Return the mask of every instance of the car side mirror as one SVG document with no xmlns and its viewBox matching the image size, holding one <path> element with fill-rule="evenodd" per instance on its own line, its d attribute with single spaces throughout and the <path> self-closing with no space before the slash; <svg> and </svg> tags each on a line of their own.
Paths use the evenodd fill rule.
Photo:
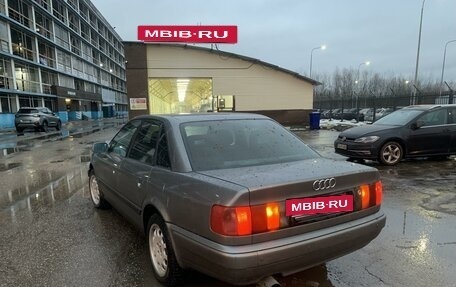
<svg viewBox="0 0 456 287">
<path fill-rule="evenodd" d="M 103 153 L 103 152 L 107 151 L 108 145 L 108 144 L 104 142 L 99 142 L 101 143 L 95 143 L 92 148 L 92 152 L 95 154 L 99 153 Z"/>
<path fill-rule="evenodd" d="M 411 127 L 412 130 L 416 130 L 420 128 L 425 125 L 424 121 L 420 120 L 418 120 L 418 121 L 412 124 Z"/>
</svg>

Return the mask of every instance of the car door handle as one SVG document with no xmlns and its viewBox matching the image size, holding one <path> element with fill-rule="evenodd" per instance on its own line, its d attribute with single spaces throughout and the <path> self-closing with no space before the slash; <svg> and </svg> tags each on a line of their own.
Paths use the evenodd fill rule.
<svg viewBox="0 0 456 287">
<path fill-rule="evenodd" d="M 115 174 L 115 170 L 112 170 L 112 173 Z"/>
<path fill-rule="evenodd" d="M 149 177 L 148 175 L 144 175 L 146 176 L 139 177 L 137 181 L 137 187 L 140 188 L 141 188 L 142 185 L 144 181 L 146 181 Z"/>
</svg>

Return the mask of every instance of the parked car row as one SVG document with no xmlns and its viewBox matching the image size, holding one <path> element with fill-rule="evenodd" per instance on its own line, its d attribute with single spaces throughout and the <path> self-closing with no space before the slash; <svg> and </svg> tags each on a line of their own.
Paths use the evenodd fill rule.
<svg viewBox="0 0 456 287">
<path fill-rule="evenodd" d="M 374 108 L 367 108 L 359 109 L 355 108 L 345 109 L 335 108 L 337 109 L 332 109 L 320 110 L 322 120 L 323 119 L 337 119 L 350 120 L 363 121 L 374 122 Z M 377 108 L 375 111 L 375 121 L 381 118 L 394 111 L 394 108 Z"/>
</svg>

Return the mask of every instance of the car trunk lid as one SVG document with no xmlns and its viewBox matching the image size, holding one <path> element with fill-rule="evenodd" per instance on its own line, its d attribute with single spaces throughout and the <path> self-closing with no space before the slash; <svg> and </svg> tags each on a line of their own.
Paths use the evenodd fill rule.
<svg viewBox="0 0 456 287">
<path fill-rule="evenodd" d="M 321 158 L 278 164 L 206 171 L 202 171 L 199 173 L 243 186 L 250 191 L 250 205 L 262 204 L 273 201 L 280 202 L 294 198 L 322 196 L 344 192 L 360 185 L 374 182 L 379 179 L 378 171 L 373 168 L 357 164 Z M 314 188 L 315 182 L 327 179 L 334 179 L 329 187 L 318 188 Z"/>
</svg>

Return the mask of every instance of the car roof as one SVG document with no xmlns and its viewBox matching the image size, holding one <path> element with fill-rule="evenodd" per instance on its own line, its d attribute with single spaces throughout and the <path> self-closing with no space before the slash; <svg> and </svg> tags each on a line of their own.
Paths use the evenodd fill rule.
<svg viewBox="0 0 456 287">
<path fill-rule="evenodd" d="M 35 109 L 43 109 L 46 107 L 21 107 L 20 110 Z"/>
<path fill-rule="evenodd" d="M 253 119 L 270 119 L 270 118 L 259 114 L 245 113 L 191 113 L 189 114 L 170 114 L 148 115 L 143 115 L 134 118 L 137 119 L 164 119 L 170 122 L 176 123 L 177 124 L 186 122 L 190 122 L 220 120 L 230 120 Z"/>
<path fill-rule="evenodd" d="M 401 109 L 405 109 L 422 110 L 424 111 L 429 110 L 436 109 L 442 107 L 456 107 L 456 104 L 447 104 L 443 105 L 415 105 L 404 107 Z"/>
</svg>

